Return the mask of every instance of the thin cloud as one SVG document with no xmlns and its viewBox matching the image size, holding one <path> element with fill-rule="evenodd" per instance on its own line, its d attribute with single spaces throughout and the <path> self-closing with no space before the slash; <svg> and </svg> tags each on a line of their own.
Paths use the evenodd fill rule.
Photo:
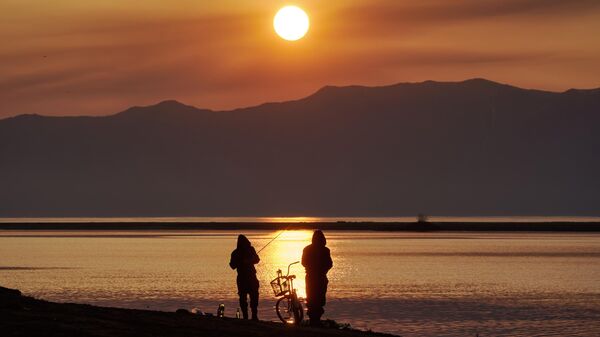
<svg viewBox="0 0 600 337">
<path fill-rule="evenodd" d="M 400 24 L 407 21 L 412 24 L 427 21 L 427 25 L 431 21 L 455 21 L 481 19 L 506 16 L 558 16 L 565 17 L 600 9 L 600 1 L 594 0 L 469 0 L 442 1 L 438 0 L 406 1 L 395 1 L 383 0 L 373 4 L 363 4 L 356 6 L 349 6 L 342 10 L 342 14 L 354 18 L 361 18 L 363 22 L 371 24 L 388 24 L 393 23 Z"/>
</svg>

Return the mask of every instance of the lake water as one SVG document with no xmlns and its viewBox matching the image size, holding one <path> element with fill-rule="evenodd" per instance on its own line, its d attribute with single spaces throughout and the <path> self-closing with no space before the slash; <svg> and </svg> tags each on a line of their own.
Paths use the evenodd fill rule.
<svg viewBox="0 0 600 337">
<path fill-rule="evenodd" d="M 600 234 L 503 233 L 411 233 L 326 231 L 335 264 L 329 275 L 330 285 L 325 317 L 349 323 L 354 327 L 409 336 L 537 336 L 600 336 Z M 233 316 L 237 307 L 235 273 L 228 266 L 230 252 L 235 248 L 237 231 L 0 231 L 0 285 L 21 290 L 26 294 L 53 301 L 87 303 L 99 305 L 171 311 L 181 308 L 197 308 L 214 313 L 219 303 L 226 303 L 226 315 Z M 268 284 L 278 269 L 300 259 L 302 248 L 310 242 L 311 231 L 286 231 L 260 254 L 262 260 L 257 269 L 261 284 L 260 319 L 276 320 L 273 306 L 276 300 Z M 246 231 L 257 250 L 278 233 L 269 231 Z M 294 266 L 291 271 L 299 276 L 297 284 L 300 294 L 304 293 L 303 267 Z"/>
</svg>

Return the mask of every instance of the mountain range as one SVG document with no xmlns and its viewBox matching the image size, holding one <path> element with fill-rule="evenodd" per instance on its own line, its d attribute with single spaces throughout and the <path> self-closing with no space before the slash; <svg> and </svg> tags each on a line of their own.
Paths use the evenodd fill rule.
<svg viewBox="0 0 600 337">
<path fill-rule="evenodd" d="M 55 117 L 24 115 L 0 120 L 0 217 L 69 216 L 399 216 L 420 214 L 441 215 L 600 215 L 600 89 L 553 92 L 523 89 L 482 79 L 473 79 L 461 82 L 435 82 L 407 83 L 378 87 L 324 87 L 306 98 L 228 111 L 200 109 L 174 101 L 165 101 L 152 106 L 131 108 L 117 114 L 99 117 Z"/>
</svg>

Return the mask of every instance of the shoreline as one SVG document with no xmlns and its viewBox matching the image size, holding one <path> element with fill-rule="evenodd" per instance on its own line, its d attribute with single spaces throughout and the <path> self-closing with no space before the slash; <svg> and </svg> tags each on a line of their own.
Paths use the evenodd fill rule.
<svg viewBox="0 0 600 337">
<path fill-rule="evenodd" d="M 565 221 L 547 222 L 347 222 L 341 221 L 339 222 L 61 222 L 33 222 L 29 223 L 15 222 L 0 223 L 0 230 L 122 230 L 126 231 L 131 230 L 279 230 L 283 229 L 296 230 L 312 230 L 316 229 L 329 230 L 352 231 L 427 232 L 451 232 L 456 231 L 479 232 L 600 232 L 600 222 L 569 222 Z"/>
<path fill-rule="evenodd" d="M 335 337 L 394 337 L 395 335 L 344 328 L 326 328 L 298 327 L 275 322 L 242 320 L 228 317 L 222 318 L 197 315 L 182 309 L 172 312 L 102 307 L 85 304 L 63 303 L 50 302 L 22 295 L 20 291 L 0 286 L 0 323 L 2 336 L 92 336 L 97 337 L 154 336 L 192 336 L 265 337 L 269 336 L 312 337 L 326 336 Z"/>
</svg>

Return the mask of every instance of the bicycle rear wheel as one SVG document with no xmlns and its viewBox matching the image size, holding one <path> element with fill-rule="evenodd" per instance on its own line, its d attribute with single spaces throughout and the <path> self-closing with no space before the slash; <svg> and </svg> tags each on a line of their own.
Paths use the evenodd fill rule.
<svg viewBox="0 0 600 337">
<path fill-rule="evenodd" d="M 299 300 L 297 298 L 293 309 L 294 319 L 294 324 L 299 325 L 303 321 L 304 313 L 303 308 Z"/>
</svg>

